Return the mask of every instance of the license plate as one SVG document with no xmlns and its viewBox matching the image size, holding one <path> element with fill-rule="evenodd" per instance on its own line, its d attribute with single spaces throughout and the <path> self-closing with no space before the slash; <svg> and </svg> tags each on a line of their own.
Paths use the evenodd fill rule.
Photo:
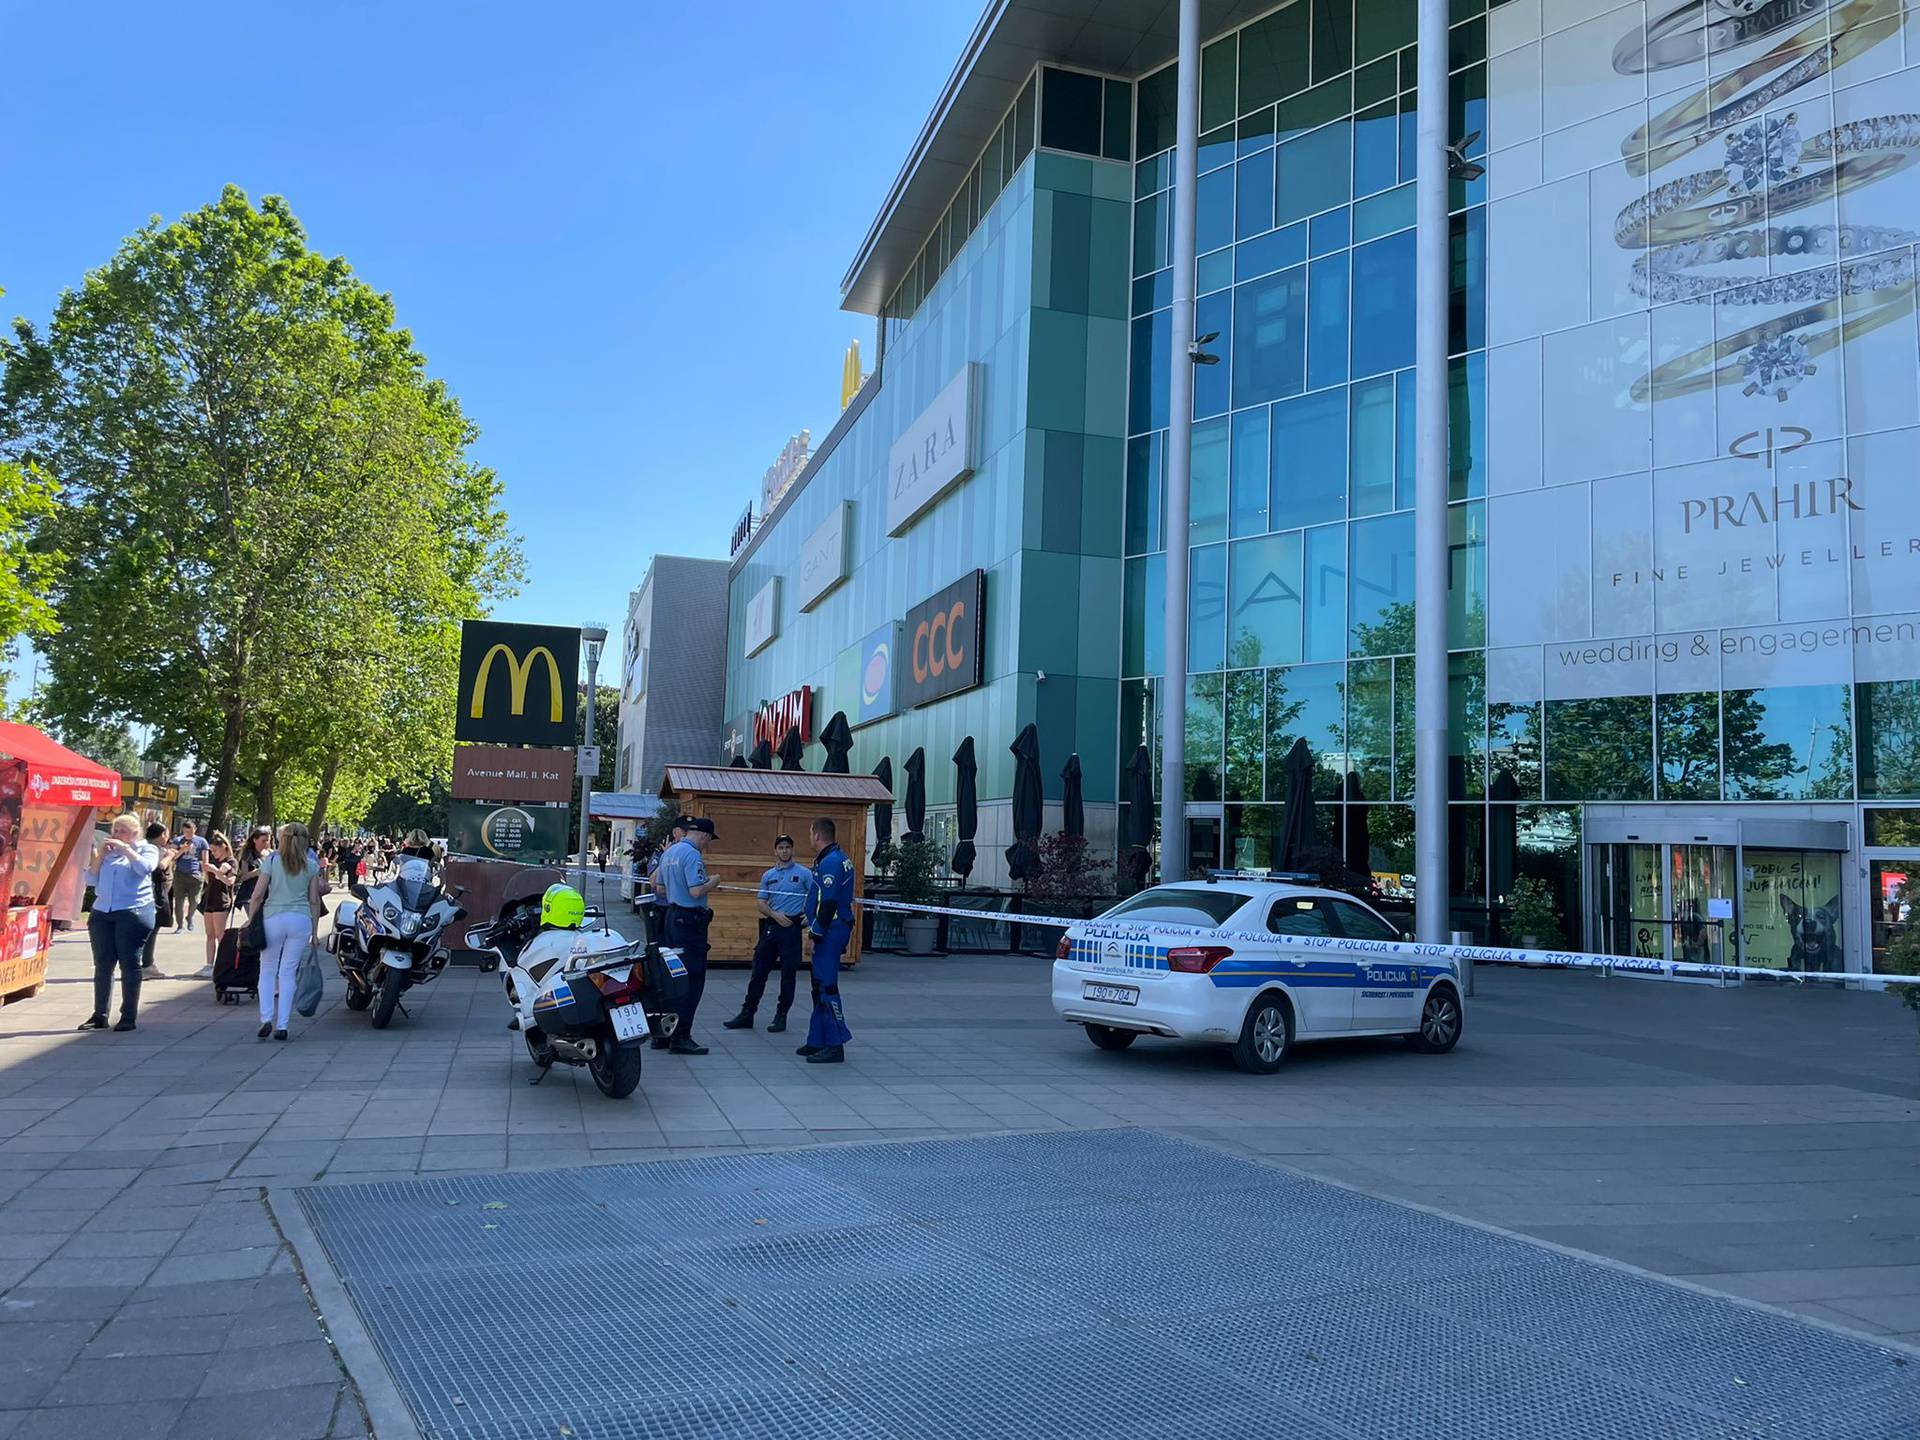
<svg viewBox="0 0 1920 1440">
<path fill-rule="evenodd" d="M 609 1013 L 616 1037 L 622 1041 L 643 1038 L 650 1033 L 645 1007 L 636 1003 L 612 1008 Z"/>
<path fill-rule="evenodd" d="M 1137 1003 L 1139 991 L 1134 987 L 1089 983 L 1084 986 L 1083 999 L 1125 1005 L 1133 1005 Z"/>
</svg>

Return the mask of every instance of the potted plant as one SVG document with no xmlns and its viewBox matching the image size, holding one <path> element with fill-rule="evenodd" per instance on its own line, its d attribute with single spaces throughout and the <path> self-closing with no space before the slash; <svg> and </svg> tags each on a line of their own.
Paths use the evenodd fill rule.
<svg viewBox="0 0 1920 1440">
<path fill-rule="evenodd" d="M 1508 932 L 1520 936 L 1521 949 L 1560 948 L 1564 943 L 1551 889 L 1544 880 L 1533 877 L 1522 877 L 1516 881 L 1509 903 Z"/>
<path fill-rule="evenodd" d="M 893 847 L 892 881 L 896 898 L 903 903 L 913 905 L 932 903 L 937 894 L 935 879 L 940 858 L 932 842 L 920 836 L 909 836 Z M 906 953 L 919 956 L 932 955 L 938 930 L 938 916 L 912 913 L 903 916 L 902 925 Z"/>
</svg>

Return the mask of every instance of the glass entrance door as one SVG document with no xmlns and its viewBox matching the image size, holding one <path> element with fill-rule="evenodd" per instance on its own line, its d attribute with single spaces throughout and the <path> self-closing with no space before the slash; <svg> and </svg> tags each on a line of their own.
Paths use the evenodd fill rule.
<svg viewBox="0 0 1920 1440">
<path fill-rule="evenodd" d="M 1888 953 L 1895 940 L 1909 932 L 1911 926 L 1920 921 L 1920 852 L 1912 855 L 1872 857 L 1868 859 L 1872 963 L 1873 973 L 1893 973 L 1887 963 Z"/>
<path fill-rule="evenodd" d="M 1635 958 L 1664 958 L 1665 885 L 1660 844 L 1618 843 L 1592 846 L 1595 944 L 1598 953 Z"/>
<path fill-rule="evenodd" d="M 1737 947 L 1728 946 L 1728 937 L 1734 926 L 1735 858 L 1734 847 L 1706 844 L 1675 844 L 1666 846 L 1669 884 L 1669 956 L 1672 960 L 1702 964 L 1730 964 Z"/>
<path fill-rule="evenodd" d="M 1725 845 L 1626 842 L 1591 845 L 1594 904 L 1594 940 L 1599 954 L 1710 964 L 1730 963 L 1735 948 L 1727 942 L 1735 924 L 1736 862 L 1734 847 Z"/>
</svg>

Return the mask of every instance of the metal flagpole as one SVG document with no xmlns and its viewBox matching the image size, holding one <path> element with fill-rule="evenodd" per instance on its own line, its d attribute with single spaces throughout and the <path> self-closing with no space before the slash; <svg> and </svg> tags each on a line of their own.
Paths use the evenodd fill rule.
<svg viewBox="0 0 1920 1440">
<path fill-rule="evenodd" d="M 1188 608 L 1190 477 L 1200 49 L 1199 0 L 1180 0 L 1177 76 L 1176 146 L 1174 156 L 1171 353 L 1166 497 L 1163 530 L 1165 554 L 1164 672 L 1160 700 L 1162 723 L 1162 821 L 1160 868 L 1162 881 L 1185 879 L 1187 854 L 1184 790 L 1184 714 L 1188 652 Z"/>
<path fill-rule="evenodd" d="M 1415 919 L 1418 939 L 1432 944 L 1446 941 L 1448 929 L 1447 819 L 1448 699 L 1448 332 L 1450 248 L 1448 209 L 1448 0 L 1419 0 L 1417 38 L 1416 316 L 1415 691 Z"/>
</svg>

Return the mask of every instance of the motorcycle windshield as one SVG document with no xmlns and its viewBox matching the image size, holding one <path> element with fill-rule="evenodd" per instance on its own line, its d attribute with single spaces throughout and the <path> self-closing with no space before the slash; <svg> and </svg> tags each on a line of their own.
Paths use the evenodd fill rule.
<svg viewBox="0 0 1920 1440">
<path fill-rule="evenodd" d="M 431 877 L 419 878 L 402 876 L 391 883 L 400 904 L 406 909 L 418 913 L 426 911 L 440 899 L 440 889 L 431 882 Z"/>
</svg>

